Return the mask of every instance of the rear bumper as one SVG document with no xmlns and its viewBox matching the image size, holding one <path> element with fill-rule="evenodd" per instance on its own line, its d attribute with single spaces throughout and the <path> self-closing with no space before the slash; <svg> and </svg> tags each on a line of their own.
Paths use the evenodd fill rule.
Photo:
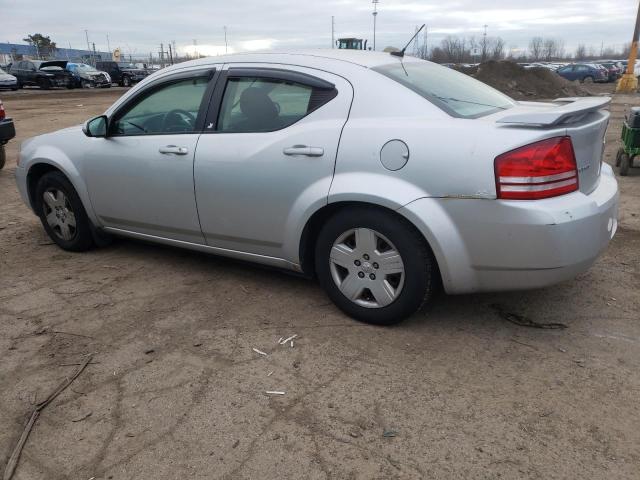
<svg viewBox="0 0 640 480">
<path fill-rule="evenodd" d="M 399 210 L 421 230 L 432 246 L 442 274 L 445 290 L 449 293 L 464 293 L 485 291 L 515 290 L 545 287 L 572 278 L 588 269 L 607 246 L 617 229 L 618 189 L 616 180 L 610 167 L 604 163 L 598 187 L 588 195 L 578 192 L 554 198 L 535 201 L 518 201 L 428 198 L 417 200 Z"/>
<path fill-rule="evenodd" d="M 8 118 L 4 120 L 0 120 L 0 145 L 15 137 L 16 131 L 15 133 L 15 128 L 12 119 Z"/>
</svg>

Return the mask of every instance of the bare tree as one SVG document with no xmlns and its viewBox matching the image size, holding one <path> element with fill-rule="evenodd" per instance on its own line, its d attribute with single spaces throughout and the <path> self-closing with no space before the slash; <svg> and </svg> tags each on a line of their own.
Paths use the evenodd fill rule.
<svg viewBox="0 0 640 480">
<path fill-rule="evenodd" d="M 544 41 L 542 37 L 537 36 L 532 38 L 529 44 L 529 49 L 530 55 L 532 60 L 537 61 L 541 59 L 543 51 L 543 47 Z"/>
<path fill-rule="evenodd" d="M 583 60 L 586 58 L 587 54 L 587 49 L 585 45 L 583 44 L 579 44 L 575 52 L 575 59 L 578 60 Z"/>
<path fill-rule="evenodd" d="M 505 41 L 501 37 L 497 37 L 492 39 L 491 50 L 491 58 L 494 60 L 501 60 L 505 58 Z"/>
</svg>

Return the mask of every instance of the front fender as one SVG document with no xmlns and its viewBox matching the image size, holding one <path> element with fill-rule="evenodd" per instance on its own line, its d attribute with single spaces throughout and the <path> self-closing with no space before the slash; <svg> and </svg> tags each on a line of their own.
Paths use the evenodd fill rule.
<svg viewBox="0 0 640 480">
<path fill-rule="evenodd" d="M 78 194 L 88 216 L 93 224 L 97 226 L 101 226 L 99 221 L 93 210 L 86 184 L 82 178 L 76 166 L 67 155 L 60 148 L 50 145 L 40 145 L 35 147 L 30 151 L 22 153 L 27 159 L 22 166 L 27 173 L 26 178 L 27 188 L 29 188 L 29 179 L 37 165 L 48 165 L 57 169 L 63 173 L 71 183 Z M 32 198 L 33 192 L 29 191 L 30 207 L 34 209 Z"/>
</svg>

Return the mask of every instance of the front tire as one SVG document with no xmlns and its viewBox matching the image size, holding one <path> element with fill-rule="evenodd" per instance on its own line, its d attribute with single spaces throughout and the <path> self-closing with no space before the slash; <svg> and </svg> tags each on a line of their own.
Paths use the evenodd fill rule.
<svg viewBox="0 0 640 480">
<path fill-rule="evenodd" d="M 45 230 L 51 239 L 64 250 L 80 252 L 90 249 L 93 245 L 93 240 L 90 221 L 79 197 L 71 183 L 61 172 L 53 171 L 43 175 L 37 183 L 35 195 L 36 212 L 40 218 Z"/>
<path fill-rule="evenodd" d="M 430 298 L 434 288 L 437 268 L 434 257 L 421 235 L 405 220 L 389 212 L 373 208 L 359 207 L 339 212 L 328 220 L 318 236 L 315 255 L 315 265 L 319 282 L 333 302 L 344 312 L 355 319 L 372 324 L 387 325 L 399 323 L 420 309 Z"/>
<path fill-rule="evenodd" d="M 51 87 L 50 81 L 49 80 L 44 78 L 39 78 L 41 79 L 38 79 L 37 83 L 40 89 L 45 90 L 49 90 Z"/>
<path fill-rule="evenodd" d="M 125 87 L 130 87 L 131 85 L 131 80 L 129 76 L 124 76 L 122 79 L 122 86 Z"/>
<path fill-rule="evenodd" d="M 588 76 L 583 79 L 583 83 L 588 84 L 593 84 L 594 82 L 594 78 L 590 76 Z"/>
<path fill-rule="evenodd" d="M 0 170 L 5 166 L 6 160 L 6 152 L 4 146 L 5 145 L 0 145 Z"/>
<path fill-rule="evenodd" d="M 623 153 L 620 157 L 619 171 L 619 175 L 622 176 L 627 176 L 630 168 L 631 160 L 628 154 L 627 153 Z"/>
</svg>

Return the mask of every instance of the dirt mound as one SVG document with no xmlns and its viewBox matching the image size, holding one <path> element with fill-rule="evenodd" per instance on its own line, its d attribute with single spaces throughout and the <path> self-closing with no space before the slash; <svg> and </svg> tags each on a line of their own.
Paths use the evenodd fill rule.
<svg viewBox="0 0 640 480">
<path fill-rule="evenodd" d="M 568 81 L 546 68 L 539 68 L 525 69 L 513 62 L 507 61 L 489 61 L 480 65 L 474 77 L 479 80 L 518 100 L 537 99 L 551 99 L 560 97 L 583 96 L 591 95 L 580 84 Z"/>
</svg>

